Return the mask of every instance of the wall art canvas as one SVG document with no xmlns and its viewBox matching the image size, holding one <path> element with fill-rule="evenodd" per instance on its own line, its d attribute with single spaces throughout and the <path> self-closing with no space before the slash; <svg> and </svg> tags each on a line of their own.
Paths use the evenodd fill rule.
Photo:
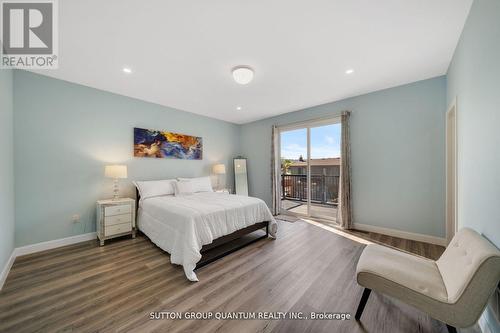
<svg viewBox="0 0 500 333">
<path fill-rule="evenodd" d="M 202 156 L 203 146 L 201 137 L 187 135 L 170 132 L 146 129 L 138 128 L 134 128 L 134 157 L 168 158 L 196 160 L 201 160 Z"/>
</svg>

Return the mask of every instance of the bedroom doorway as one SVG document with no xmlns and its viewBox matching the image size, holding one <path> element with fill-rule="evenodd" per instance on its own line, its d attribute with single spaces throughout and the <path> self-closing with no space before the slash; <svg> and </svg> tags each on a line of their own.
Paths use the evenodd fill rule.
<svg viewBox="0 0 500 333">
<path fill-rule="evenodd" d="M 279 128 L 281 175 L 280 174 L 281 204 L 280 209 L 281 213 L 299 216 L 320 218 L 330 220 L 336 220 L 339 194 L 340 163 L 341 159 L 340 152 L 341 129 L 339 117 L 326 120 L 303 123 Z"/>
</svg>

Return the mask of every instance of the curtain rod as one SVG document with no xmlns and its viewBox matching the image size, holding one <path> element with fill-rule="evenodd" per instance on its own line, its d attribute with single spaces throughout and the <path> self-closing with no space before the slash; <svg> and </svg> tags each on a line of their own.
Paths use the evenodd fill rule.
<svg viewBox="0 0 500 333">
<path fill-rule="evenodd" d="M 289 123 L 277 125 L 278 124 L 274 124 L 271 126 L 274 126 L 278 128 L 304 124 L 304 123 L 325 121 L 340 117 L 341 116 L 345 113 L 351 113 L 354 111 L 346 110 L 342 110 L 344 111 L 336 112 L 330 116 L 324 117 L 316 118 L 305 120 Z"/>
</svg>

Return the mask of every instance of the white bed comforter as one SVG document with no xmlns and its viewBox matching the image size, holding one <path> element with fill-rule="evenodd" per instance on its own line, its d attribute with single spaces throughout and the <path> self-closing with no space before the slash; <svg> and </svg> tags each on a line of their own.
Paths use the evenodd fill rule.
<svg viewBox="0 0 500 333">
<path fill-rule="evenodd" d="M 170 253 L 170 259 L 172 263 L 182 265 L 187 278 L 192 281 L 199 281 L 193 270 L 201 257 L 200 251 L 203 245 L 210 244 L 213 240 L 259 222 L 269 221 L 269 233 L 274 239 L 277 229 L 276 222 L 264 201 L 258 198 L 212 192 L 204 192 L 186 196 L 164 196 L 145 199 L 139 203 L 138 226 L 157 246 Z"/>
</svg>

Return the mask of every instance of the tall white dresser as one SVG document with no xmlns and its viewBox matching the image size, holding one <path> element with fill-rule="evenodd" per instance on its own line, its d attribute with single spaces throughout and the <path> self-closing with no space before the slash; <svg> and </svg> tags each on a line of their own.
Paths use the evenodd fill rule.
<svg viewBox="0 0 500 333">
<path fill-rule="evenodd" d="M 135 207 L 135 200 L 130 198 L 121 198 L 114 200 L 103 200 L 97 201 L 97 234 L 101 246 L 103 246 L 105 240 L 126 235 L 131 235 L 134 239 L 136 235 L 135 214 L 136 212 Z"/>
</svg>

